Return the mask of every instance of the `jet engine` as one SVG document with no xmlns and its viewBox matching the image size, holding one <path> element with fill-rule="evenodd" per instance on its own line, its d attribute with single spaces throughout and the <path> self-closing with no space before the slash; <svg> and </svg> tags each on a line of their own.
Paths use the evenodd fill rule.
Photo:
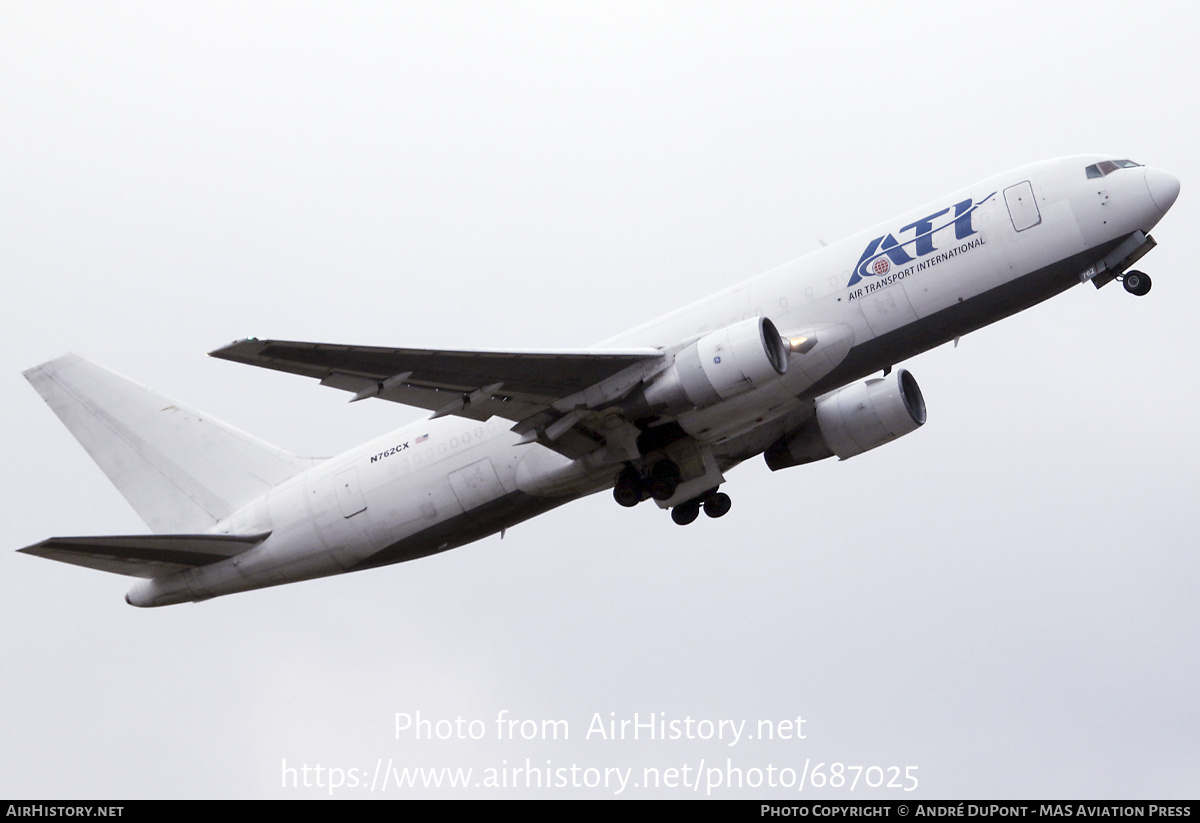
<svg viewBox="0 0 1200 823">
<path fill-rule="evenodd" d="M 621 403 L 623 408 L 633 418 L 669 415 L 705 407 L 774 381 L 787 372 L 788 349 L 773 323 L 767 317 L 755 317 L 744 320 L 703 336 L 676 354 L 671 365 L 647 384 L 640 387 Z"/>
<path fill-rule="evenodd" d="M 773 444 L 764 452 L 769 469 L 777 470 L 818 460 L 835 455 L 840 459 L 846 459 L 875 448 L 913 431 L 925 423 L 926 417 L 925 403 L 916 380 L 907 370 L 899 369 L 889 375 L 846 387 L 816 400 L 816 414 L 800 427 Z"/>
</svg>

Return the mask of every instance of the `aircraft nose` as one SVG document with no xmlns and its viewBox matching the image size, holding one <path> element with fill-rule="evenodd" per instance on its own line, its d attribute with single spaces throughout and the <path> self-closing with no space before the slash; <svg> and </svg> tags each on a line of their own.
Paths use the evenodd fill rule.
<svg viewBox="0 0 1200 823">
<path fill-rule="evenodd" d="M 1145 172 L 1145 181 L 1151 197 L 1156 207 L 1165 215 L 1177 199 L 1181 187 L 1180 182 L 1176 177 L 1165 171 L 1152 167 L 1146 167 Z"/>
</svg>

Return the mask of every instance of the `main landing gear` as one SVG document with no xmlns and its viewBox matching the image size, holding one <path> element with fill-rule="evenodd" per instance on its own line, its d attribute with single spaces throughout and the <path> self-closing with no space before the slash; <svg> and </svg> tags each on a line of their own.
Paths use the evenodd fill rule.
<svg viewBox="0 0 1200 823">
<path fill-rule="evenodd" d="M 617 503 L 625 507 L 634 507 L 644 499 L 644 486 L 641 476 L 633 467 L 629 465 L 618 475 L 613 494 Z"/>
<path fill-rule="evenodd" d="M 731 500 L 727 494 L 718 491 L 714 488 L 694 499 L 674 506 L 671 511 L 672 518 L 675 523 L 682 526 L 690 524 L 698 518 L 701 508 L 709 518 L 718 518 L 724 516 L 731 509 Z"/>
<path fill-rule="evenodd" d="M 679 466 L 671 460 L 664 459 L 656 462 L 645 476 L 632 465 L 627 466 L 618 475 L 613 493 L 616 502 L 625 507 L 633 507 L 649 497 L 661 502 L 668 500 L 675 495 L 682 477 Z M 728 495 L 714 488 L 692 499 L 671 507 L 672 520 L 679 525 L 688 525 L 697 519 L 701 510 L 710 518 L 723 517 L 731 509 L 731 501 Z"/>
<path fill-rule="evenodd" d="M 648 475 L 644 477 L 632 466 L 627 466 L 618 476 L 614 490 L 614 497 L 619 504 L 626 507 L 632 507 L 648 497 L 661 501 L 669 500 L 675 493 L 682 476 L 679 466 L 671 460 L 663 459 L 653 465 Z"/>
<path fill-rule="evenodd" d="M 1140 271 L 1135 270 L 1131 270 L 1126 272 L 1121 278 L 1126 291 L 1136 296 L 1144 296 L 1150 291 L 1152 283 L 1148 275 Z"/>
</svg>

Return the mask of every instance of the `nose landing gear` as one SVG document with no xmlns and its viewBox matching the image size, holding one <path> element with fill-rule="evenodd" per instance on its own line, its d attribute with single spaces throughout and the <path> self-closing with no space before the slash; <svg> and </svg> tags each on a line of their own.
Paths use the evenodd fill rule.
<svg viewBox="0 0 1200 823">
<path fill-rule="evenodd" d="M 1134 270 L 1129 270 L 1122 277 L 1122 282 L 1126 291 L 1136 296 L 1144 296 L 1150 291 L 1152 283 L 1148 275 L 1140 271 Z"/>
</svg>

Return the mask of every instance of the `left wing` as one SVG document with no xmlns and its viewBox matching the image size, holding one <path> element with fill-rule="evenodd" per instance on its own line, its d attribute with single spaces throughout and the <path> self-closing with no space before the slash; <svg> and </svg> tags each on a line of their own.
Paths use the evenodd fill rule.
<svg viewBox="0 0 1200 823">
<path fill-rule="evenodd" d="M 508 352 L 387 348 L 254 339 L 250 337 L 210 352 L 213 357 L 315 378 L 325 385 L 355 393 L 352 401 L 374 397 L 430 410 L 438 417 L 450 414 L 483 421 L 495 415 L 517 422 L 513 429 L 574 458 L 598 449 L 619 428 L 634 426 L 602 411 L 662 367 L 664 352 L 653 348 L 589 351 L 585 350 Z"/>
</svg>

